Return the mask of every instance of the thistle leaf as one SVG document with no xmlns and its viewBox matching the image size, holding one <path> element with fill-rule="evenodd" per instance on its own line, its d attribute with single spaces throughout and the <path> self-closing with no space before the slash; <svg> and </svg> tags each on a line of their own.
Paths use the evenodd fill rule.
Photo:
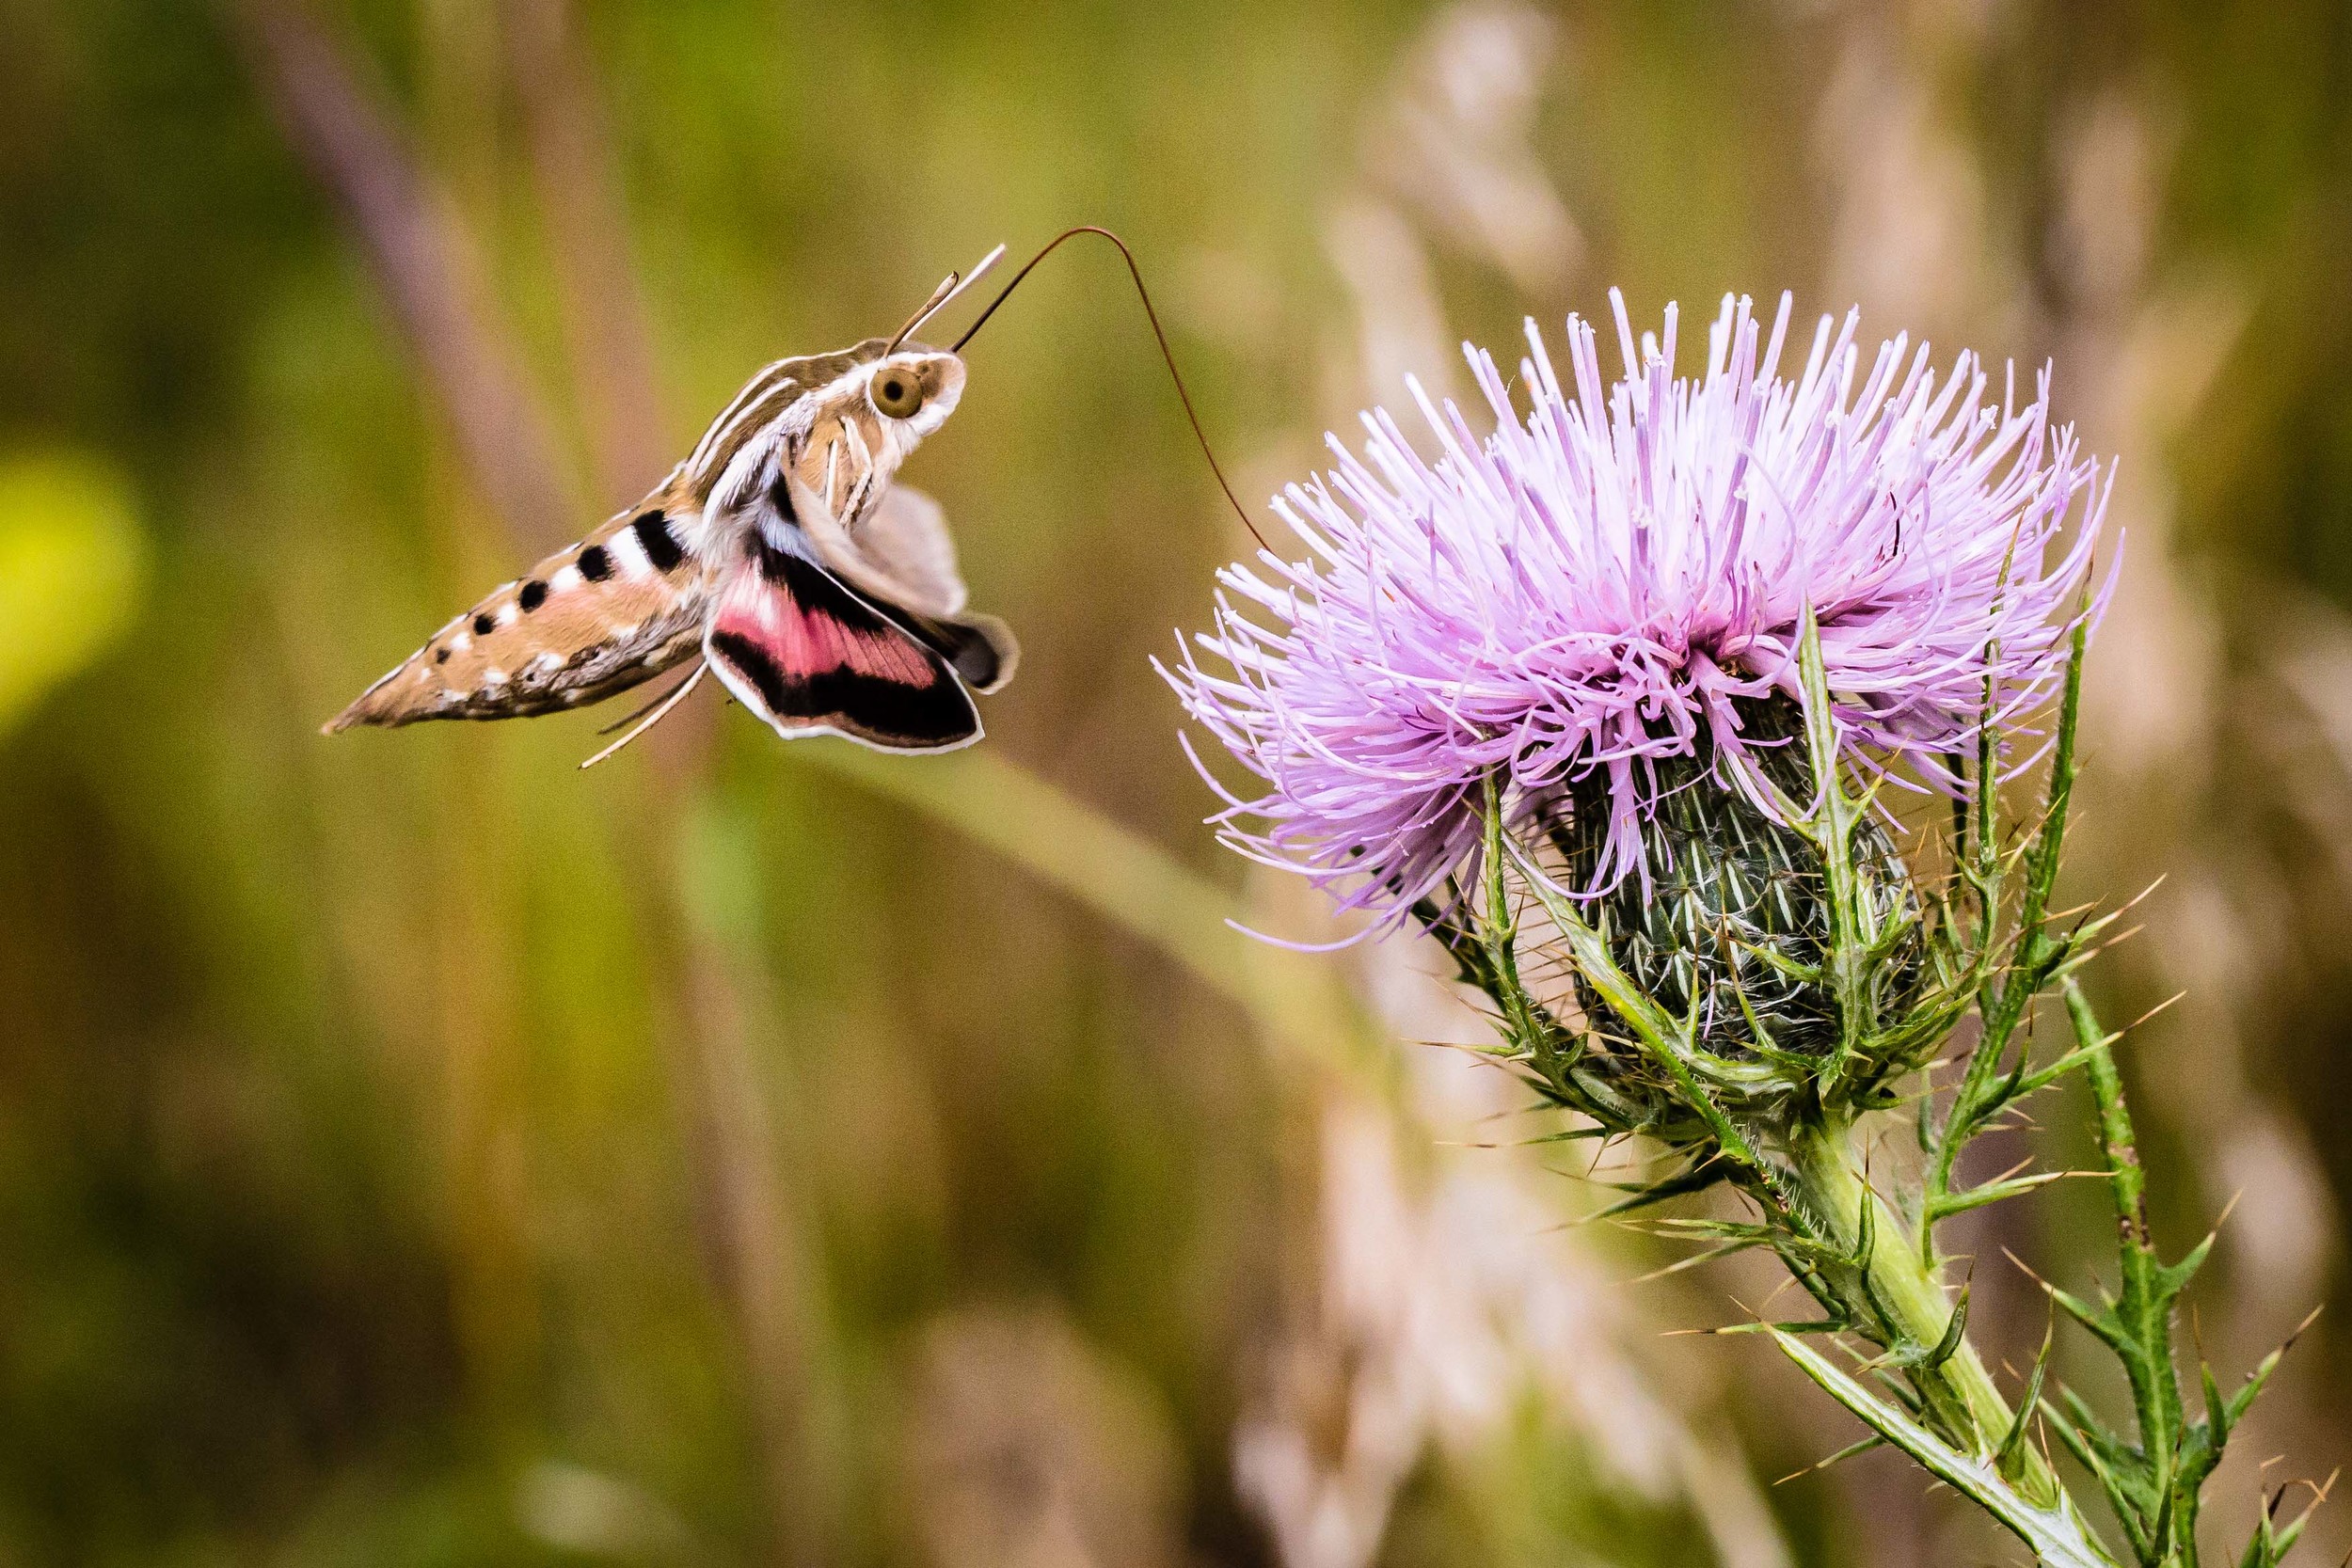
<svg viewBox="0 0 2352 1568">
<path fill-rule="evenodd" d="M 2036 1357 L 2025 1394 L 2019 1402 L 2012 1425 L 1998 1446 L 1994 1455 L 1995 1468 L 2005 1475 L 2014 1474 L 2016 1456 L 2023 1451 L 2022 1446 L 2030 1422 L 2041 1404 L 2042 1392 L 2055 1338 L 2054 1320 L 2045 1330 L 2045 1337 Z"/>
<path fill-rule="evenodd" d="M 2209 1233 L 2176 1263 L 2156 1269 L 2152 1284 L 2156 1306 L 2162 1310 L 2168 1310 L 2193 1279 L 2209 1257 L 2216 1241 L 2216 1234 Z"/>
<path fill-rule="evenodd" d="M 1940 1338 L 1933 1346 L 1915 1346 L 1891 1353 L 1867 1363 L 1869 1370 L 1895 1368 L 1933 1371 L 1947 1363 L 1963 1343 L 1970 1305 L 1969 1291 L 1963 1289 Z"/>
<path fill-rule="evenodd" d="M 2220 1393 L 2210 1365 L 2200 1360 L 2200 1378 L 2206 1406 L 2211 1444 L 2217 1450 L 2225 1444 L 2235 1422 L 2230 1403 Z M 2254 1377 L 2249 1379 L 2249 1386 L 2255 1386 L 2255 1378 L 2267 1378 L 2267 1369 L 2275 1364 L 2276 1352 L 2258 1369 Z"/>
<path fill-rule="evenodd" d="M 2111 1560 L 2063 1503 L 2056 1509 L 2036 1508 L 2010 1487 L 1992 1462 L 1961 1454 L 1906 1414 L 1880 1400 L 1827 1358 L 1790 1335 L 1774 1331 L 1774 1341 L 1798 1368 L 1886 1442 L 1903 1450 L 1931 1473 L 1974 1501 L 2026 1544 L 2047 1568 L 2114 1568 Z"/>
<path fill-rule="evenodd" d="M 2238 1391 L 2229 1397 L 2225 1405 L 2217 1405 L 2217 1396 L 2209 1370 L 2205 1375 L 2209 1406 L 2218 1409 L 2221 1417 L 2215 1421 L 2217 1448 L 2255 1402 L 2286 1354 L 2319 1315 L 2319 1308 L 2314 1308 L 2277 1349 L 2268 1354 L 2250 1374 Z"/>
<path fill-rule="evenodd" d="M 2142 1467 L 2142 1455 L 2106 1425 L 2084 1400 L 2071 1388 L 2061 1388 L 2059 1397 L 2067 1408 L 2062 1420 L 2088 1442 L 2097 1453 L 2099 1466 L 2120 1473 L 2135 1472 Z"/>
<path fill-rule="evenodd" d="M 1814 1464 L 1780 1478 L 1772 1483 L 1778 1486 L 1804 1476 L 1826 1470 L 1847 1460 L 1886 1446 L 1885 1440 L 1875 1433 L 1836 1451 Z"/>
<path fill-rule="evenodd" d="M 2094 1307 L 2071 1292 L 2046 1281 L 2042 1281 L 2043 1290 L 2052 1301 L 2119 1355 L 2129 1357 L 2137 1347 L 2112 1308 Z"/>
<path fill-rule="evenodd" d="M 2050 1171 L 2025 1177 L 1987 1182 L 1962 1193 L 1947 1195 L 1931 1200 L 1928 1211 L 1931 1219 L 1939 1220 L 1959 1213 L 2029 1194 L 2070 1174 L 2062 1171 Z"/>
<path fill-rule="evenodd" d="M 2062 1447 L 2098 1481 L 2125 1533 L 2134 1557 L 2145 1562 L 2149 1555 L 2147 1536 L 2134 1497 L 2124 1490 L 2087 1433 L 2062 1418 L 2044 1402 L 2043 1412 L 2052 1417 Z"/>
</svg>

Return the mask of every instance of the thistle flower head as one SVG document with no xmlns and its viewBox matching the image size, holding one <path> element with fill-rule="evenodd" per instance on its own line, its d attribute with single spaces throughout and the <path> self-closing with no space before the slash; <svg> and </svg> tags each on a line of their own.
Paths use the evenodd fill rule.
<svg viewBox="0 0 2352 1568">
<path fill-rule="evenodd" d="M 1995 726 L 2042 701 L 2064 668 L 2069 627 L 2081 607 L 2106 496 L 2100 467 L 2049 423 L 2047 371 L 2026 406 L 1965 353 L 1942 375 L 1900 336 L 1864 361 L 1855 316 L 1821 324 L 1793 381 L 1779 373 L 1790 314 L 1785 295 L 1767 340 L 1745 299 L 1724 301 L 1698 380 L 1676 376 L 1677 310 L 1638 344 L 1613 292 L 1625 378 L 1605 386 L 1593 327 L 1571 316 L 1565 382 L 1532 321 L 1518 379 L 1526 414 L 1490 355 L 1465 348 L 1496 425 L 1488 435 L 1411 385 L 1436 450 L 1424 458 L 1385 411 L 1368 412 L 1360 455 L 1332 439 L 1336 468 L 1275 501 L 1309 553 L 1228 568 L 1214 626 L 1168 675 L 1186 707 L 1263 785 L 1218 814 L 1225 839 L 1248 855 L 1305 873 L 1348 907 L 1397 918 L 1477 856 L 1484 789 L 1531 803 L 1570 795 L 1606 816 L 1589 892 L 1654 874 L 1645 835 L 1681 758 L 1709 758 L 1716 777 L 1773 811 L 1762 753 L 1789 737 L 1757 733 L 1759 706 L 1798 699 L 1801 627 L 1811 611 L 1835 704 L 1839 765 L 1964 790 L 1947 758 L 1971 750 L 1988 713 Z"/>
</svg>

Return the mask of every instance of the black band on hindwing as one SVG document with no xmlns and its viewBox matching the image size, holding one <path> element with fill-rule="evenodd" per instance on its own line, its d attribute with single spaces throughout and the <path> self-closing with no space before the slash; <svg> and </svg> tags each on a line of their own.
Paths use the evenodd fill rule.
<svg viewBox="0 0 2352 1568">
<path fill-rule="evenodd" d="M 994 686 L 1001 669 L 998 649 L 983 633 L 970 626 L 907 614 L 908 628 L 916 639 L 946 659 L 963 680 L 976 689 L 985 689 Z"/>
<path fill-rule="evenodd" d="M 975 628 L 929 617 L 886 602 L 872 607 L 851 595 L 830 575 L 760 535 L 755 544 L 757 565 L 763 578 L 780 584 L 804 604 L 802 584 L 811 578 L 822 582 L 825 591 L 871 617 L 876 614 L 945 659 L 968 685 L 985 689 L 994 684 L 1000 669 L 999 653 L 987 637 Z M 848 615 L 835 617 L 850 625 L 860 624 Z"/>
<path fill-rule="evenodd" d="M 755 562 L 761 576 L 789 596 L 798 611 L 811 621 L 834 623 L 847 637 L 907 640 L 920 652 L 929 679 L 919 685 L 842 666 L 799 672 L 786 668 L 760 643 L 737 632 L 713 630 L 710 650 L 738 670 L 777 719 L 790 722 L 827 723 L 882 745 L 930 750 L 969 739 L 979 732 L 972 701 L 940 657 L 896 621 L 860 600 L 819 567 L 761 539 Z"/>
</svg>

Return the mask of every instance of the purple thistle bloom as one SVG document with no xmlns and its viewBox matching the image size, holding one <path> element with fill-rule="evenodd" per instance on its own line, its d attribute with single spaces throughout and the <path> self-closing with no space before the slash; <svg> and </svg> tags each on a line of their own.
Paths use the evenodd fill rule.
<svg viewBox="0 0 2352 1568">
<path fill-rule="evenodd" d="M 1477 857 L 1484 781 L 1495 774 L 1514 803 L 1605 779 L 1610 830 L 1595 892 L 1648 871 L 1640 827 L 1657 802 L 1656 760 L 1712 753 L 1724 776 L 1770 812 L 1739 708 L 1749 699 L 1798 697 L 1802 615 L 1812 608 L 1838 721 L 1840 757 L 1865 770 L 1895 767 L 1939 790 L 1964 790 L 1945 759 L 1973 749 L 1990 678 L 1996 727 L 2043 701 L 2063 670 L 2112 479 L 2048 420 L 2048 371 L 2028 406 L 1987 404 L 1988 375 L 1967 353 L 1942 377 L 1899 336 L 1863 372 L 1853 312 L 1835 330 L 1824 317 L 1795 382 L 1775 375 L 1790 316 L 1786 295 L 1765 343 L 1746 299 L 1724 301 L 1701 380 L 1676 379 L 1677 309 L 1637 348 L 1621 297 L 1612 291 L 1627 377 L 1604 389 L 1593 327 L 1569 318 L 1571 386 L 1563 386 L 1532 320 L 1519 376 L 1534 404 L 1523 420 L 1491 356 L 1464 348 L 1498 427 L 1482 441 L 1457 410 L 1407 383 L 1441 450 L 1434 464 L 1416 453 L 1385 410 L 1367 413 L 1361 457 L 1330 437 L 1337 469 L 1274 501 L 1310 556 L 1229 566 L 1219 602 L 1215 626 L 1168 676 L 1187 710 L 1264 784 L 1211 818 L 1240 853 L 1307 875 L 1348 908 L 1397 917 Z"/>
</svg>

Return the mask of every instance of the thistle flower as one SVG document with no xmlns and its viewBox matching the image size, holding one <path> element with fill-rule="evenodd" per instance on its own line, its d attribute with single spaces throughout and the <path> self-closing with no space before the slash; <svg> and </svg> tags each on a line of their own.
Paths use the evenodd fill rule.
<svg viewBox="0 0 2352 1568">
<path fill-rule="evenodd" d="M 1368 415 L 1365 449 L 1276 502 L 1309 555 L 1228 569 L 1214 627 L 1168 677 L 1187 708 L 1262 784 L 1212 818 L 1243 853 L 1308 875 L 1345 907 L 1426 926 L 1492 1004 L 1499 1060 L 1545 1104 L 1587 1118 L 1552 1138 L 1645 1136 L 1665 1159 L 1625 1183 L 1607 1215 L 1728 1182 L 1751 1215 L 1675 1213 L 1651 1227 L 1720 1253 L 1769 1247 L 1822 1311 L 1812 1321 L 1752 1323 L 1844 1407 L 2000 1522 L 2053 1568 L 2112 1568 L 2112 1556 L 2039 1441 L 2049 1344 L 2012 1402 L 1974 1344 L 1938 1228 L 1959 1215 L 2036 1191 L 2060 1172 L 1962 1179 L 1967 1146 L 2070 1074 L 2087 1081 L 2118 1223 L 2120 1287 L 2101 1307 L 2051 1291 L 2130 1370 L 2132 1421 L 2114 1427 L 2071 1389 L 2056 1433 L 2102 1488 L 2138 1568 L 2193 1564 L 2201 1493 L 2278 1354 L 2225 1401 L 2208 1370 L 2201 1419 L 2177 1376 L 2176 1304 L 2207 1248 L 2168 1263 L 2148 1242 L 2141 1168 L 2111 1044 L 2077 978 L 2119 914 L 2052 910 L 2073 792 L 2085 654 L 2106 589 L 2090 581 L 2109 481 L 2048 418 L 2048 374 L 2023 409 L 1965 355 L 1941 378 L 1898 337 L 1864 370 L 1853 320 L 1822 324 L 1795 382 L 1778 378 L 1788 305 L 1764 337 L 1744 301 L 1725 301 L 1699 380 L 1675 378 L 1676 313 L 1640 345 L 1615 300 L 1627 377 L 1604 390 L 1592 329 L 1570 318 L 1570 395 L 1530 324 L 1523 418 L 1492 358 L 1467 351 L 1497 427 L 1485 436 L 1412 388 L 1439 450 L 1424 460 L 1384 412 Z M 1939 815 L 1950 879 L 1925 895 L 1888 831 L 1883 784 L 1947 791 L 1969 807 Z M 2022 822 L 2003 819 L 1999 786 L 2048 697 L 2056 696 L 2041 798 Z M 1912 1120 L 1916 1165 L 1867 1175 L 1885 1117 Z M 2277 1568 L 2304 1521 L 2275 1527 L 2266 1509 L 2242 1561 Z M 2037 1050 L 2029 1025 L 2041 1003 L 2062 1001 L 2070 1038 Z M 1809 1334 L 1869 1347 L 1855 1372 L 1804 1341 Z"/>
<path fill-rule="evenodd" d="M 1569 318 L 1569 381 L 1564 385 L 1532 320 L 1518 378 L 1532 405 L 1522 419 L 1491 356 L 1464 350 L 1497 425 L 1486 437 L 1410 384 L 1440 454 L 1424 460 L 1385 410 L 1367 413 L 1360 456 L 1331 439 L 1337 468 L 1274 503 L 1310 554 L 1228 568 L 1214 626 L 1168 676 L 1188 711 L 1263 784 L 1212 818 L 1242 854 L 1305 874 L 1349 908 L 1398 921 L 1477 861 L 1483 791 L 1496 781 L 1514 812 L 1554 814 L 1572 799 L 1586 895 L 1671 872 L 1674 845 L 1644 831 L 1698 768 L 1777 824 L 1786 801 L 1764 760 L 1791 737 L 1802 623 L 1813 615 L 1835 707 L 1838 766 L 1965 793 L 1947 759 L 2047 696 L 2062 667 L 2106 499 L 2098 466 L 2048 421 L 2048 372 L 2024 408 L 1966 353 L 1941 377 L 1898 336 L 1863 370 L 1854 315 L 1821 323 L 1795 382 L 1777 375 L 1790 316 L 1786 295 L 1766 343 L 1746 299 L 1724 301 L 1700 380 L 1676 377 L 1677 309 L 1637 348 L 1621 297 L 1612 292 L 1626 377 L 1604 389 L 1593 328 Z"/>
</svg>

